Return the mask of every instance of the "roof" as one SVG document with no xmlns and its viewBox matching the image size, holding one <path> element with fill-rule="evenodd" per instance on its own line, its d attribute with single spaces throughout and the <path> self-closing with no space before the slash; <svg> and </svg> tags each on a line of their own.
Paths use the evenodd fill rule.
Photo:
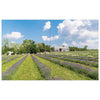
<svg viewBox="0 0 100 100">
<path fill-rule="evenodd" d="M 55 50 L 59 50 L 60 48 L 64 50 L 68 49 L 67 50 L 70 48 L 68 47 L 59 47 L 55 46 L 54 48 Z"/>
<path fill-rule="evenodd" d="M 70 47 L 59 47 L 55 46 L 54 48 L 58 48 L 59 49 L 60 48 L 65 49 Z"/>
</svg>

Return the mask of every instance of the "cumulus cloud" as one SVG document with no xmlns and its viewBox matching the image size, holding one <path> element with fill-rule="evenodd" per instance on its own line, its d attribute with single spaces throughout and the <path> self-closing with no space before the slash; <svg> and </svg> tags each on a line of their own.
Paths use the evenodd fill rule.
<svg viewBox="0 0 100 100">
<path fill-rule="evenodd" d="M 25 37 L 19 32 L 12 32 L 11 34 L 7 33 L 8 34 L 4 35 L 5 38 L 12 39 L 19 39 L 23 37 Z"/>
<path fill-rule="evenodd" d="M 68 47 L 68 45 L 65 41 L 62 45 L 66 47 Z"/>
<path fill-rule="evenodd" d="M 77 46 L 88 44 L 91 49 L 93 47 L 94 48 L 98 46 L 96 42 L 98 38 L 98 21 L 96 20 L 65 20 L 57 26 L 58 31 L 60 39 L 61 38 L 62 38 L 66 39 L 71 42 L 72 42 L 72 45 Z M 76 39 L 77 43 L 75 41 Z"/>
<path fill-rule="evenodd" d="M 9 42 L 12 43 L 16 43 L 13 41 Z"/>
<path fill-rule="evenodd" d="M 80 42 L 82 41 L 78 42 L 72 41 L 72 45 L 74 46 L 81 47 L 85 47 L 83 46 L 87 45 L 89 49 L 96 48 L 94 49 L 98 49 L 98 39 L 94 40 L 88 40 L 84 42 Z"/>
<path fill-rule="evenodd" d="M 43 36 L 42 35 L 42 39 L 45 41 L 50 41 L 59 39 L 59 36 L 57 35 L 53 37 Z"/>
<path fill-rule="evenodd" d="M 44 26 L 43 31 L 47 30 L 51 28 L 51 22 L 49 21 L 47 22 L 46 22 Z"/>
<path fill-rule="evenodd" d="M 75 46 L 79 46 L 79 44 L 78 44 L 74 41 L 72 41 L 72 45 Z"/>
<path fill-rule="evenodd" d="M 59 24 L 57 27 L 58 28 L 58 31 L 60 33 L 60 36 L 62 34 L 63 35 L 63 34 L 66 34 L 66 37 L 67 35 L 78 35 L 81 36 L 82 35 L 82 36 L 87 33 L 87 35 L 92 36 L 93 37 L 95 33 L 93 35 L 91 34 L 91 30 L 89 30 L 87 29 L 87 26 L 91 27 L 92 24 L 91 21 L 88 20 L 74 20 L 74 21 L 71 21 L 71 20 L 66 20 Z M 97 32 L 92 30 L 92 32 L 96 32 L 97 33 Z M 91 35 L 90 35 L 91 34 Z M 97 35 L 96 36 L 97 36 Z"/>
</svg>

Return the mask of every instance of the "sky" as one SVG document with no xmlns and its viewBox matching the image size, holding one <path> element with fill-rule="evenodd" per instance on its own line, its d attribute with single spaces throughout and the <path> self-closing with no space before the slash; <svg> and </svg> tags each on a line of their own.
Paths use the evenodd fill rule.
<svg viewBox="0 0 100 100">
<path fill-rule="evenodd" d="M 12 43 L 20 43 L 20 44 L 24 41 L 22 40 L 29 39 L 33 40 L 37 43 L 45 42 L 43 43 L 53 46 L 61 46 L 63 45 L 69 47 L 67 46 L 84 47 L 86 45 L 87 45 L 89 49 L 98 49 L 99 38 L 98 27 L 98 20 L 76 20 L 69 19 L 65 20 L 2 20 L 2 41 L 5 37 L 6 38 Z"/>
</svg>

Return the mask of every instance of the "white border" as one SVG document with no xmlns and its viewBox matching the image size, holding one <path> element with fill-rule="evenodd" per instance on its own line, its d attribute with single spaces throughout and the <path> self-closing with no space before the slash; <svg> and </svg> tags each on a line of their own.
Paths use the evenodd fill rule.
<svg viewBox="0 0 100 100">
<path fill-rule="evenodd" d="M 100 89 L 100 83 L 99 79 L 98 81 L 4 81 L 0 80 L 0 99 L 3 100 L 47 100 L 100 100 L 100 95 L 99 97 Z M 26 0 L 28 1 L 22 0 L 2 0 L 2 2 L 0 2 L 0 20 L 3 19 L 99 19 L 100 17 L 99 12 L 100 7 L 99 4 L 99 0 L 68 0 L 59 0 L 61 1 L 55 0 L 56 1 L 52 0 Z M 0 50 L 0 57 L 1 59 L 1 48 Z M 0 30 L 1 28 L 1 23 L 0 25 Z M 1 64 L 1 60 L 0 59 L 0 64 Z M 1 29 L 0 31 L 1 33 Z M 1 36 L 0 39 L 1 40 Z M 1 41 L 0 42 L 1 45 Z"/>
</svg>

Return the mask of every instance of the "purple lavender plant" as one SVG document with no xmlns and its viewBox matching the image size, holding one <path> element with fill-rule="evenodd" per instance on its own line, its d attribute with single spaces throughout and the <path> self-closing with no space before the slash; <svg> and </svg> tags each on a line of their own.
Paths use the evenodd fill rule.
<svg viewBox="0 0 100 100">
<path fill-rule="evenodd" d="M 52 58 L 40 55 L 38 55 L 38 56 L 46 59 L 53 62 L 58 64 L 64 67 L 69 68 L 69 69 L 79 73 L 84 74 L 87 76 L 91 77 L 93 79 L 98 79 L 98 74 L 97 70 L 92 69 L 88 67 L 84 66 L 74 63 L 70 63 L 66 61 L 61 61 L 57 59 Z M 93 74 L 91 73 L 95 73 L 95 75 Z"/>
<path fill-rule="evenodd" d="M 2 73 L 2 78 L 3 80 L 7 80 L 11 79 L 11 77 L 15 72 L 18 68 L 19 65 L 26 59 L 27 55 L 24 57 L 13 65 L 13 66 L 9 68 L 6 72 Z"/>
<path fill-rule="evenodd" d="M 10 59 L 9 59 L 2 63 L 3 64 L 7 63 L 8 62 L 17 58 L 18 58 L 20 57 L 15 57 Z"/>
<path fill-rule="evenodd" d="M 45 65 L 41 63 L 38 59 L 31 54 L 31 56 L 35 62 L 38 67 L 39 70 L 42 76 L 43 77 L 47 80 L 50 80 L 51 78 L 51 69 L 49 68 Z"/>
<path fill-rule="evenodd" d="M 5 56 L 1 58 L 3 59 L 2 60 L 8 59 L 9 57 L 13 57 L 11 56 Z"/>
<path fill-rule="evenodd" d="M 96 61 L 89 61 L 85 59 L 78 59 L 65 57 L 61 57 L 56 55 L 46 55 L 49 57 L 57 58 L 67 61 L 65 60 L 77 63 L 79 63 L 92 66 L 97 67 L 98 67 L 98 62 Z"/>
<path fill-rule="evenodd" d="M 84 57 L 80 56 L 82 57 L 78 56 L 74 56 L 62 55 L 52 55 L 48 54 L 48 56 L 53 56 L 58 57 L 71 58 L 78 59 L 82 59 L 92 61 L 98 61 L 98 58 L 88 57 Z"/>
</svg>

